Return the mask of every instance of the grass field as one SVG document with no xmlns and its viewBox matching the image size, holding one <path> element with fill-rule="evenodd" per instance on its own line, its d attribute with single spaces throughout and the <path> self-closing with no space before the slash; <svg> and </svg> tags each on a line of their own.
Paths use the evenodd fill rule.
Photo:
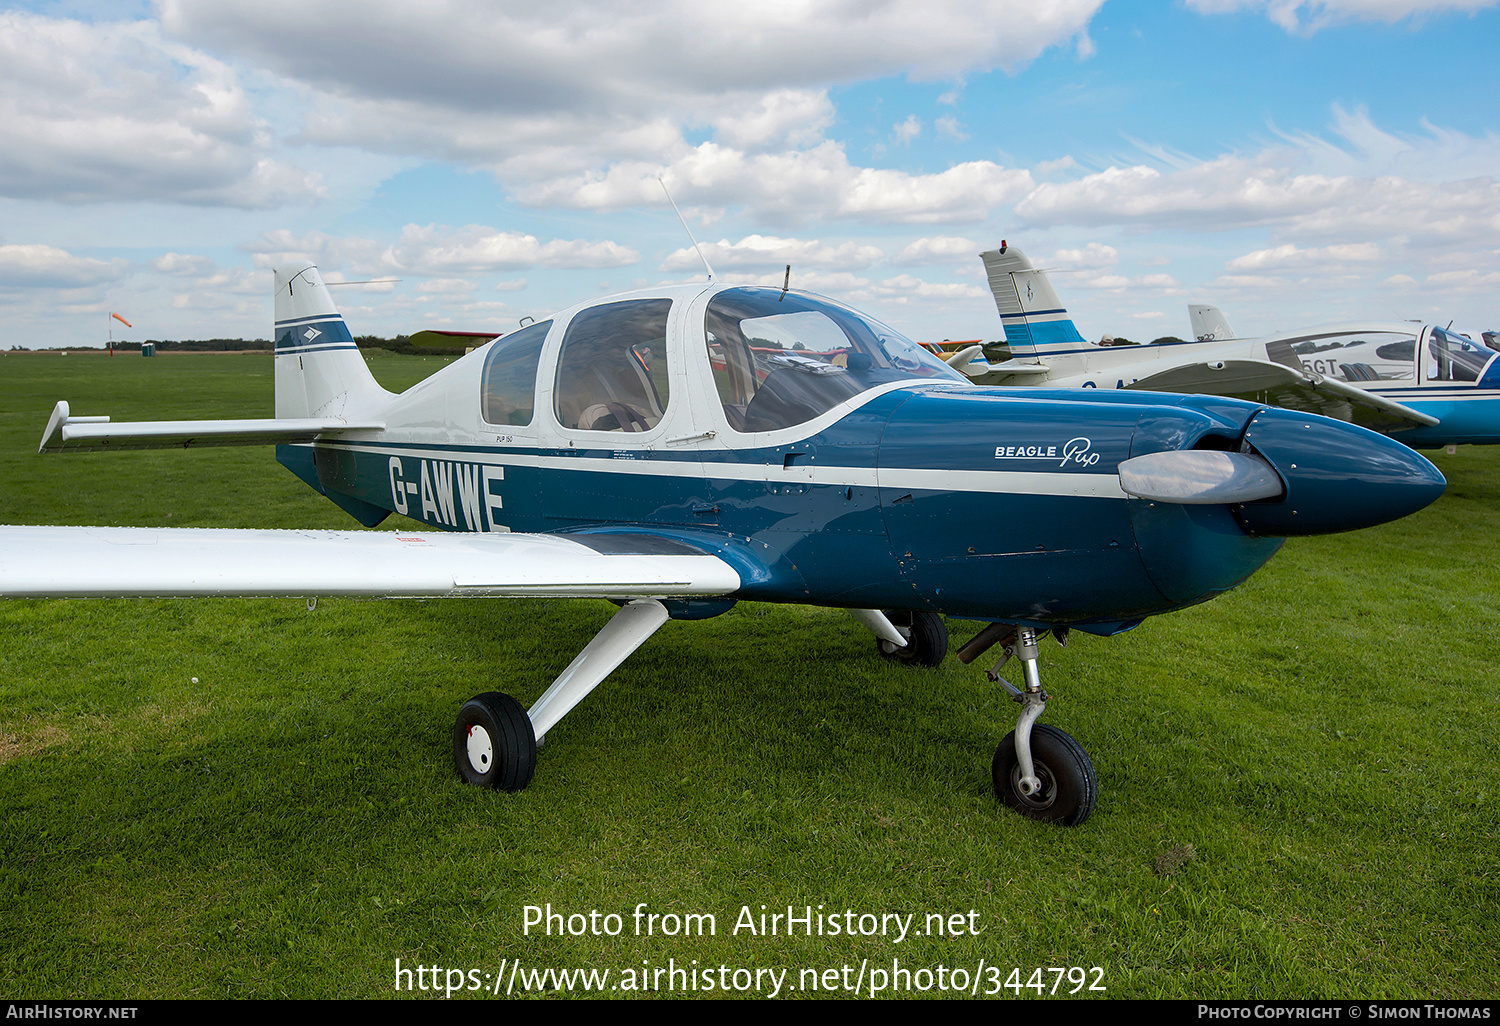
<svg viewBox="0 0 1500 1026">
<path fill-rule="evenodd" d="M 1295 541 L 1236 593 L 1108 640 L 1076 635 L 1068 649 L 1044 643 L 1042 677 L 1053 697 L 1044 720 L 1073 733 L 1094 755 L 1103 796 L 1091 820 L 1074 830 L 1027 821 L 996 803 L 988 763 L 1016 710 L 976 667 L 907 670 L 876 659 L 869 635 L 841 611 L 743 604 L 716 620 L 668 624 L 547 737 L 531 787 L 510 797 L 460 785 L 450 765 L 451 719 L 467 696 L 495 688 L 531 702 L 614 611 L 606 602 L 284 600 L 0 602 L 0 992 L 6 997 L 395 997 L 396 964 L 491 973 L 597 968 L 629 987 L 629 973 L 684 966 L 735 986 L 734 970 L 788 971 L 780 994 L 806 997 L 811 970 L 907 970 L 906 994 L 956 968 L 983 994 L 1034 996 L 1035 967 L 1101 967 L 1105 997 L 1500 998 L 1500 752 L 1496 538 L 1500 536 L 1500 450 L 1434 455 L 1451 484 L 1443 500 L 1411 518 L 1355 534 Z M 350 528 L 354 522 L 276 465 L 268 448 L 40 458 L 34 452 L 54 400 L 121 419 L 270 416 L 272 386 L 269 356 L 160 356 L 156 358 L 0 356 L 0 521 L 15 523 Z M 957 936 L 764 936 L 733 930 L 742 906 L 864 914 L 974 913 Z M 527 905 L 622 916 L 619 937 L 524 932 Z M 631 912 L 642 902 L 647 912 L 715 915 L 716 936 L 636 936 Z M 371 366 L 388 387 L 405 387 L 441 361 L 376 355 Z M 978 625 L 950 622 L 956 641 Z"/>
</svg>

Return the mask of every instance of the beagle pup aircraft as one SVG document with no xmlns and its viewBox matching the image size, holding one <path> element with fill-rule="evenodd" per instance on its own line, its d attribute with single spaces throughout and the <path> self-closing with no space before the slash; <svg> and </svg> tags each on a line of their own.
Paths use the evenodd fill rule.
<svg viewBox="0 0 1500 1026">
<path fill-rule="evenodd" d="M 893 330 L 838 303 L 802 292 L 704 283 L 664 287 L 585 303 L 492 341 L 400 394 L 387 393 L 371 376 L 315 267 L 305 262 L 275 270 L 275 419 L 117 424 L 57 404 L 40 445 L 47 452 L 234 444 L 276 444 L 277 461 L 368 528 L 397 511 L 434 531 L 173 530 L 46 527 L 0 527 L 0 595 L 15 597 L 274 595 L 305 596 L 590 596 L 613 600 L 621 609 L 528 710 L 504 693 L 480 693 L 460 708 L 452 735 L 455 766 L 463 780 L 514 792 L 531 780 L 540 739 L 668 619 L 715 617 L 743 599 L 843 607 L 874 634 L 879 653 L 913 665 L 936 665 L 948 649 L 941 613 L 990 623 L 960 654 L 966 663 L 998 643 L 1024 664 L 1017 728 L 996 749 L 991 774 L 999 797 L 1029 817 L 1080 824 L 1095 804 L 1097 781 L 1087 753 L 1065 732 L 1035 722 L 1047 702 L 1037 670 L 1037 636 L 1075 629 L 1106 636 L 1233 588 L 1274 555 L 1286 536 L 1355 529 L 1403 516 L 1430 504 L 1446 486 L 1436 468 L 1408 448 L 1350 424 L 1246 402 L 1193 396 L 980 387 Z"/>
<path fill-rule="evenodd" d="M 1194 341 L 1108 348 L 1084 341 L 1042 269 L 1035 269 L 1023 252 L 1002 242 L 1000 249 L 981 254 L 1014 359 L 991 367 L 1000 383 L 1201 393 L 1252 398 L 1284 407 L 1318 413 L 1377 430 L 1416 448 L 1500 443 L 1500 353 L 1438 326 L 1398 322 L 1341 323 L 1250 339 L 1237 338 L 1217 306 L 1189 305 Z"/>
</svg>

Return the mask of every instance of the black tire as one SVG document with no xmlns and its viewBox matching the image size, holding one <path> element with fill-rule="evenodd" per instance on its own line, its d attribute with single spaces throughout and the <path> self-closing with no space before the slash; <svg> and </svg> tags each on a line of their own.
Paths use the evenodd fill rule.
<svg viewBox="0 0 1500 1026">
<path fill-rule="evenodd" d="M 459 711 L 453 730 L 453 753 L 457 773 L 466 783 L 512 792 L 526 788 L 534 772 L 537 747 L 531 722 L 524 708 L 511 696 L 497 692 L 489 692 L 472 697 Z"/>
<path fill-rule="evenodd" d="M 1032 758 L 1036 774 L 1042 783 L 1041 790 L 1033 796 L 1023 795 L 1019 789 L 1020 767 L 1015 748 L 1014 731 L 1006 735 L 996 750 L 992 767 L 993 784 L 999 799 L 1028 818 L 1051 821 L 1066 826 L 1078 826 L 1086 820 L 1096 804 L 1098 793 L 1097 777 L 1089 756 L 1079 743 L 1064 731 L 1047 725 L 1033 724 L 1030 737 Z"/>
<path fill-rule="evenodd" d="M 876 650 L 885 658 L 908 665 L 926 667 L 935 667 L 942 663 L 948 651 L 948 633 L 945 623 L 938 614 L 926 611 L 888 610 L 883 613 L 897 628 L 909 631 L 908 645 L 903 648 L 896 648 L 883 639 L 876 638 Z"/>
</svg>

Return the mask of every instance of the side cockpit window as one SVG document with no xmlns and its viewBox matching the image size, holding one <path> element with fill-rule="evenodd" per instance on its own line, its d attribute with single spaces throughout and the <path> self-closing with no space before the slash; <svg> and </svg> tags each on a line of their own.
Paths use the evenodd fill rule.
<svg viewBox="0 0 1500 1026">
<path fill-rule="evenodd" d="M 669 399 L 666 334 L 671 301 L 664 298 L 618 302 L 588 309 L 576 314 L 567 329 L 559 356 L 554 389 L 554 408 L 560 426 L 594 431 L 643 432 L 654 428 L 664 415 Z"/>
<path fill-rule="evenodd" d="M 551 324 L 551 320 L 533 324 L 493 341 L 485 358 L 481 382 L 481 409 L 484 420 L 491 425 L 527 426 L 533 421 L 537 373 L 542 347 Z"/>
</svg>

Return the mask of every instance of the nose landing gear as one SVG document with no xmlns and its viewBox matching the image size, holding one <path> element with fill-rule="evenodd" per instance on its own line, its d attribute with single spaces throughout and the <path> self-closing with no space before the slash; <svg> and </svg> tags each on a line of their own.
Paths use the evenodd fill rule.
<svg viewBox="0 0 1500 1026">
<path fill-rule="evenodd" d="M 1071 826 L 1081 825 L 1093 810 L 1099 794 L 1096 773 L 1088 754 L 1076 740 L 1059 728 L 1036 724 L 1050 696 L 1041 688 L 1038 667 L 1037 633 L 1033 628 L 994 624 L 986 628 L 957 653 L 962 662 L 969 663 L 995 644 L 1003 644 L 1003 654 L 987 676 L 1004 687 L 1022 707 L 1015 730 L 1005 736 L 997 747 L 992 764 L 992 779 L 997 798 L 1026 817 Z M 1018 689 L 1003 679 L 998 672 L 1013 655 L 1022 661 L 1026 690 Z M 1066 627 L 1053 632 L 1066 645 Z"/>
</svg>

